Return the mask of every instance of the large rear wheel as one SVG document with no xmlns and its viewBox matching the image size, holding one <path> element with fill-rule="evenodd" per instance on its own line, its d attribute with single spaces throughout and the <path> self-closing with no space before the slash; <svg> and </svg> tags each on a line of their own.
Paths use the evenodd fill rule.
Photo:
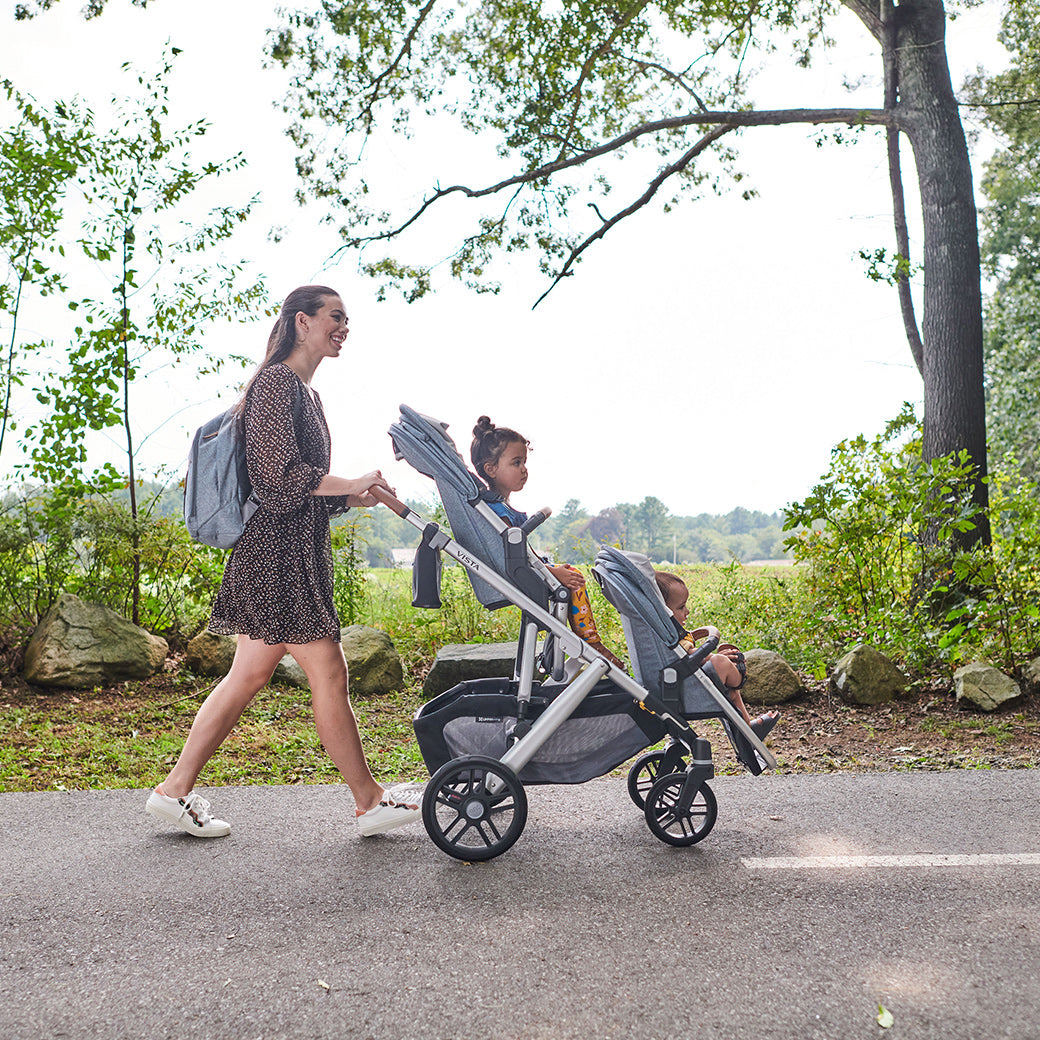
<svg viewBox="0 0 1040 1040">
<path fill-rule="evenodd" d="M 527 818 L 527 800 L 525 791 L 513 771 L 494 759 L 482 756 L 466 756 L 448 762 L 437 771 L 426 786 L 422 807 L 423 822 L 430 837 L 442 851 L 458 859 L 471 862 L 491 859 L 508 850 L 522 834 Z"/>
</svg>

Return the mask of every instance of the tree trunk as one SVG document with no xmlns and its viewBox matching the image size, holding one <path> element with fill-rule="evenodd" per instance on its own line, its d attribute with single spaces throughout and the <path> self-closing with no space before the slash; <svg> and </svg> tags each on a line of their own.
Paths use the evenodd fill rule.
<svg viewBox="0 0 1040 1040">
<path fill-rule="evenodd" d="M 890 11 L 894 26 L 899 125 L 914 149 L 921 200 L 924 236 L 923 257 L 925 285 L 922 327 L 924 351 L 924 457 L 926 461 L 966 448 L 978 470 L 972 497 L 981 510 L 988 504 L 987 486 L 981 479 L 987 473 L 983 368 L 982 312 L 977 219 L 969 154 L 950 77 L 945 47 L 945 12 L 942 0 L 907 0 Z M 984 521 L 963 540 L 968 544 L 989 541 L 989 527 Z"/>
</svg>

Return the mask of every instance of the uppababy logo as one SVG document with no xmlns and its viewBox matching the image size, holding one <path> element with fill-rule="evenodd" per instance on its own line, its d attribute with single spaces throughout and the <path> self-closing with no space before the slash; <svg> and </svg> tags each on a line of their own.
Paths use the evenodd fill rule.
<svg viewBox="0 0 1040 1040">
<path fill-rule="evenodd" d="M 476 717 L 475 720 L 478 723 L 486 723 L 497 724 L 503 722 L 502 717 Z"/>
</svg>

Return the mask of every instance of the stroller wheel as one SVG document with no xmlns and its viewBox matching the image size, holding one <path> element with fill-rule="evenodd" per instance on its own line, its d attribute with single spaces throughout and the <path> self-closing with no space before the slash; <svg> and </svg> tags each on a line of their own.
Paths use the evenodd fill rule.
<svg viewBox="0 0 1040 1040">
<path fill-rule="evenodd" d="M 523 787 L 511 769 L 494 759 L 481 756 L 465 756 L 448 762 L 437 771 L 426 786 L 422 806 L 423 822 L 431 839 L 444 853 L 464 861 L 484 861 L 500 855 L 511 847 L 523 831 L 527 817 L 527 798 Z"/>
<path fill-rule="evenodd" d="M 656 781 L 662 774 L 666 753 L 663 749 L 644 753 L 635 760 L 629 770 L 627 784 L 630 797 L 634 804 L 642 811 L 645 807 L 646 797 Z M 679 758 L 673 768 L 682 770 L 685 766 L 684 761 Z"/>
<path fill-rule="evenodd" d="M 686 776 L 682 773 L 673 773 L 660 778 L 652 786 L 647 796 L 644 811 L 647 824 L 652 833 L 663 842 L 675 846 L 689 846 L 701 841 L 712 830 L 717 818 L 717 801 L 707 783 L 702 783 L 695 793 L 689 808 L 684 811 L 678 808 Z"/>
</svg>

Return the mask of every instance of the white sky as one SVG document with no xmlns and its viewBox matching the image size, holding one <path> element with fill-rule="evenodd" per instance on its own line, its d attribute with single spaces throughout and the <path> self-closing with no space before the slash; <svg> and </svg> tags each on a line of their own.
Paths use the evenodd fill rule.
<svg viewBox="0 0 1040 1040">
<path fill-rule="evenodd" d="M 811 127 L 763 128 L 744 133 L 741 165 L 761 197 L 745 203 L 737 194 L 683 203 L 668 216 L 652 205 L 613 230 L 533 313 L 530 307 L 545 288 L 531 255 L 506 265 L 500 295 L 477 296 L 453 284 L 410 306 L 395 298 L 377 304 L 374 284 L 357 272 L 354 258 L 326 266 L 339 241 L 313 214 L 294 206 L 293 151 L 274 103 L 284 94 L 284 75 L 260 69 L 265 30 L 277 23 L 270 0 L 156 0 L 144 11 L 114 0 L 102 18 L 84 23 L 76 0 L 67 0 L 29 24 L 12 22 L 13 2 L 1 5 L 0 73 L 41 100 L 80 94 L 101 111 L 130 84 L 118 70 L 125 60 L 151 71 L 167 39 L 182 50 L 171 83 L 174 125 L 207 118 L 206 159 L 245 152 L 249 170 L 219 183 L 220 202 L 262 194 L 263 206 L 232 252 L 250 258 L 278 301 L 296 285 L 322 281 L 340 290 L 350 311 L 351 334 L 342 358 L 324 363 L 315 379 L 333 432 L 333 471 L 350 476 L 379 466 L 403 496 L 431 497 L 431 482 L 393 459 L 387 432 L 401 402 L 446 420 L 464 456 L 478 414 L 520 430 L 532 441 L 531 479 L 517 505 L 530 509 L 578 498 L 589 511 L 655 494 L 677 515 L 726 512 L 737 506 L 772 511 L 803 496 L 828 467 L 830 448 L 843 437 L 879 431 L 905 399 L 920 404 L 922 388 L 902 331 L 894 290 L 868 281 L 857 251 L 893 245 L 883 137 L 865 133 L 855 148 L 815 147 Z M 757 108 L 880 106 L 880 61 L 856 19 L 846 14 L 834 25 L 840 46 L 800 73 L 782 53 L 760 79 Z M 140 469 L 183 468 L 192 429 L 235 399 L 228 379 L 200 381 L 179 369 L 134 389 L 143 433 L 158 429 L 141 449 Z M 433 180 L 478 182 L 459 143 L 428 135 L 414 143 L 388 141 L 383 152 L 389 198 L 412 202 Z M 978 62 L 998 67 L 1003 53 L 994 40 L 1000 5 L 992 3 L 952 23 L 947 40 L 955 87 Z M 203 335 L 207 352 L 262 355 L 271 319 L 244 328 L 214 327 Z M 59 301 L 29 314 L 30 331 L 60 339 L 68 320 Z M 904 146 L 904 174 L 913 224 L 916 186 L 910 150 Z M 289 225 L 289 237 L 276 246 L 265 239 L 271 225 Z M 845 77 L 867 81 L 855 96 L 841 86 Z"/>
</svg>

